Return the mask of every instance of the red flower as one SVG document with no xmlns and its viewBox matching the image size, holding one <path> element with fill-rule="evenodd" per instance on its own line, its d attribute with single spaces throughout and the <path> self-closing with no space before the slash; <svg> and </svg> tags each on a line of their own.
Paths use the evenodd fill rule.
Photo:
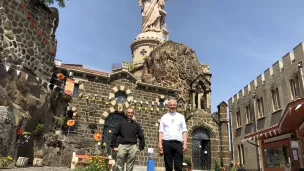
<svg viewBox="0 0 304 171">
<path fill-rule="evenodd" d="M 39 35 L 41 35 L 41 30 L 39 28 L 37 31 L 38 36 Z"/>
<path fill-rule="evenodd" d="M 34 27 L 38 26 L 36 25 L 38 24 L 34 21 L 32 21 L 33 28 Z"/>
<path fill-rule="evenodd" d="M 32 16 L 28 11 L 27 17 L 31 19 L 32 17 Z"/>
<path fill-rule="evenodd" d="M 17 131 L 17 135 L 20 135 L 25 131 L 21 128 L 19 128 Z"/>
<path fill-rule="evenodd" d="M 22 2 L 18 5 L 22 8 L 24 8 L 25 5 L 24 2 Z"/>
<path fill-rule="evenodd" d="M 55 48 L 54 50 L 53 48 L 51 51 L 52 54 L 55 54 L 56 52 Z"/>
<path fill-rule="evenodd" d="M 49 43 L 49 42 L 44 36 L 44 39 L 43 40 L 46 45 L 50 44 Z"/>
</svg>

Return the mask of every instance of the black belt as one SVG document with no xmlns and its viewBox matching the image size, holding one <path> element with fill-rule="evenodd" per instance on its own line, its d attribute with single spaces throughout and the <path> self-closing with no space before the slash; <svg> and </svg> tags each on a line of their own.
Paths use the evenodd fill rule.
<svg viewBox="0 0 304 171">
<path fill-rule="evenodd" d="M 181 141 L 175 140 L 163 140 L 165 141 L 173 143 L 183 143 Z"/>
<path fill-rule="evenodd" d="M 122 143 L 120 144 L 127 145 L 135 145 L 137 143 Z"/>
</svg>

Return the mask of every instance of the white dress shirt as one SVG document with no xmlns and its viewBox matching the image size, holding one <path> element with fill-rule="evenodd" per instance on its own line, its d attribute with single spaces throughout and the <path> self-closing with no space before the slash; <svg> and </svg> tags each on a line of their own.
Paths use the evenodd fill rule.
<svg viewBox="0 0 304 171">
<path fill-rule="evenodd" d="M 175 112 L 173 113 L 168 113 L 162 116 L 160 123 L 159 132 L 162 132 L 163 134 L 163 140 L 177 140 L 181 142 L 183 142 L 182 132 L 187 132 L 187 129 L 184 116 L 182 114 Z"/>
</svg>

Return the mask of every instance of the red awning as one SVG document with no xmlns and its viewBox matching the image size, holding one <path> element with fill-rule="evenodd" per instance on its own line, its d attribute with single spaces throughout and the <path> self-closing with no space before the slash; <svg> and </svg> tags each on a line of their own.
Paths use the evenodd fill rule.
<svg viewBox="0 0 304 171">
<path fill-rule="evenodd" d="M 300 98 L 302 99 L 297 99 L 291 102 L 287 105 L 279 123 L 276 125 L 266 128 L 250 134 L 248 134 L 244 137 L 243 141 L 245 141 L 262 137 L 267 138 L 272 137 L 277 135 L 291 132 L 298 129 L 304 121 L 304 98 Z"/>
<path fill-rule="evenodd" d="M 279 130 L 280 134 L 287 133 L 291 132 L 298 129 L 304 121 L 304 98 L 300 98 L 302 99 L 297 99 L 288 104 L 283 114 L 279 123 Z"/>
</svg>

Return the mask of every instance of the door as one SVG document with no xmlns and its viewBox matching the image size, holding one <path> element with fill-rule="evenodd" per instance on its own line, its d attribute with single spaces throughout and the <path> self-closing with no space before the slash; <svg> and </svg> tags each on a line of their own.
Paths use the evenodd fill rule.
<svg viewBox="0 0 304 171">
<path fill-rule="evenodd" d="M 194 169 L 209 170 L 211 169 L 211 148 L 210 141 L 209 132 L 207 129 L 203 128 L 197 128 L 199 129 L 195 129 L 192 134 L 192 153 L 193 167 Z"/>
<path fill-rule="evenodd" d="M 104 147 L 104 143 L 106 144 L 105 149 L 108 154 L 111 154 L 111 151 L 110 144 L 112 140 L 112 135 L 116 129 L 117 126 L 122 122 L 126 120 L 126 118 L 123 114 L 117 113 L 111 113 L 105 120 L 105 122 L 103 132 L 103 134 L 102 143 Z"/>
</svg>

